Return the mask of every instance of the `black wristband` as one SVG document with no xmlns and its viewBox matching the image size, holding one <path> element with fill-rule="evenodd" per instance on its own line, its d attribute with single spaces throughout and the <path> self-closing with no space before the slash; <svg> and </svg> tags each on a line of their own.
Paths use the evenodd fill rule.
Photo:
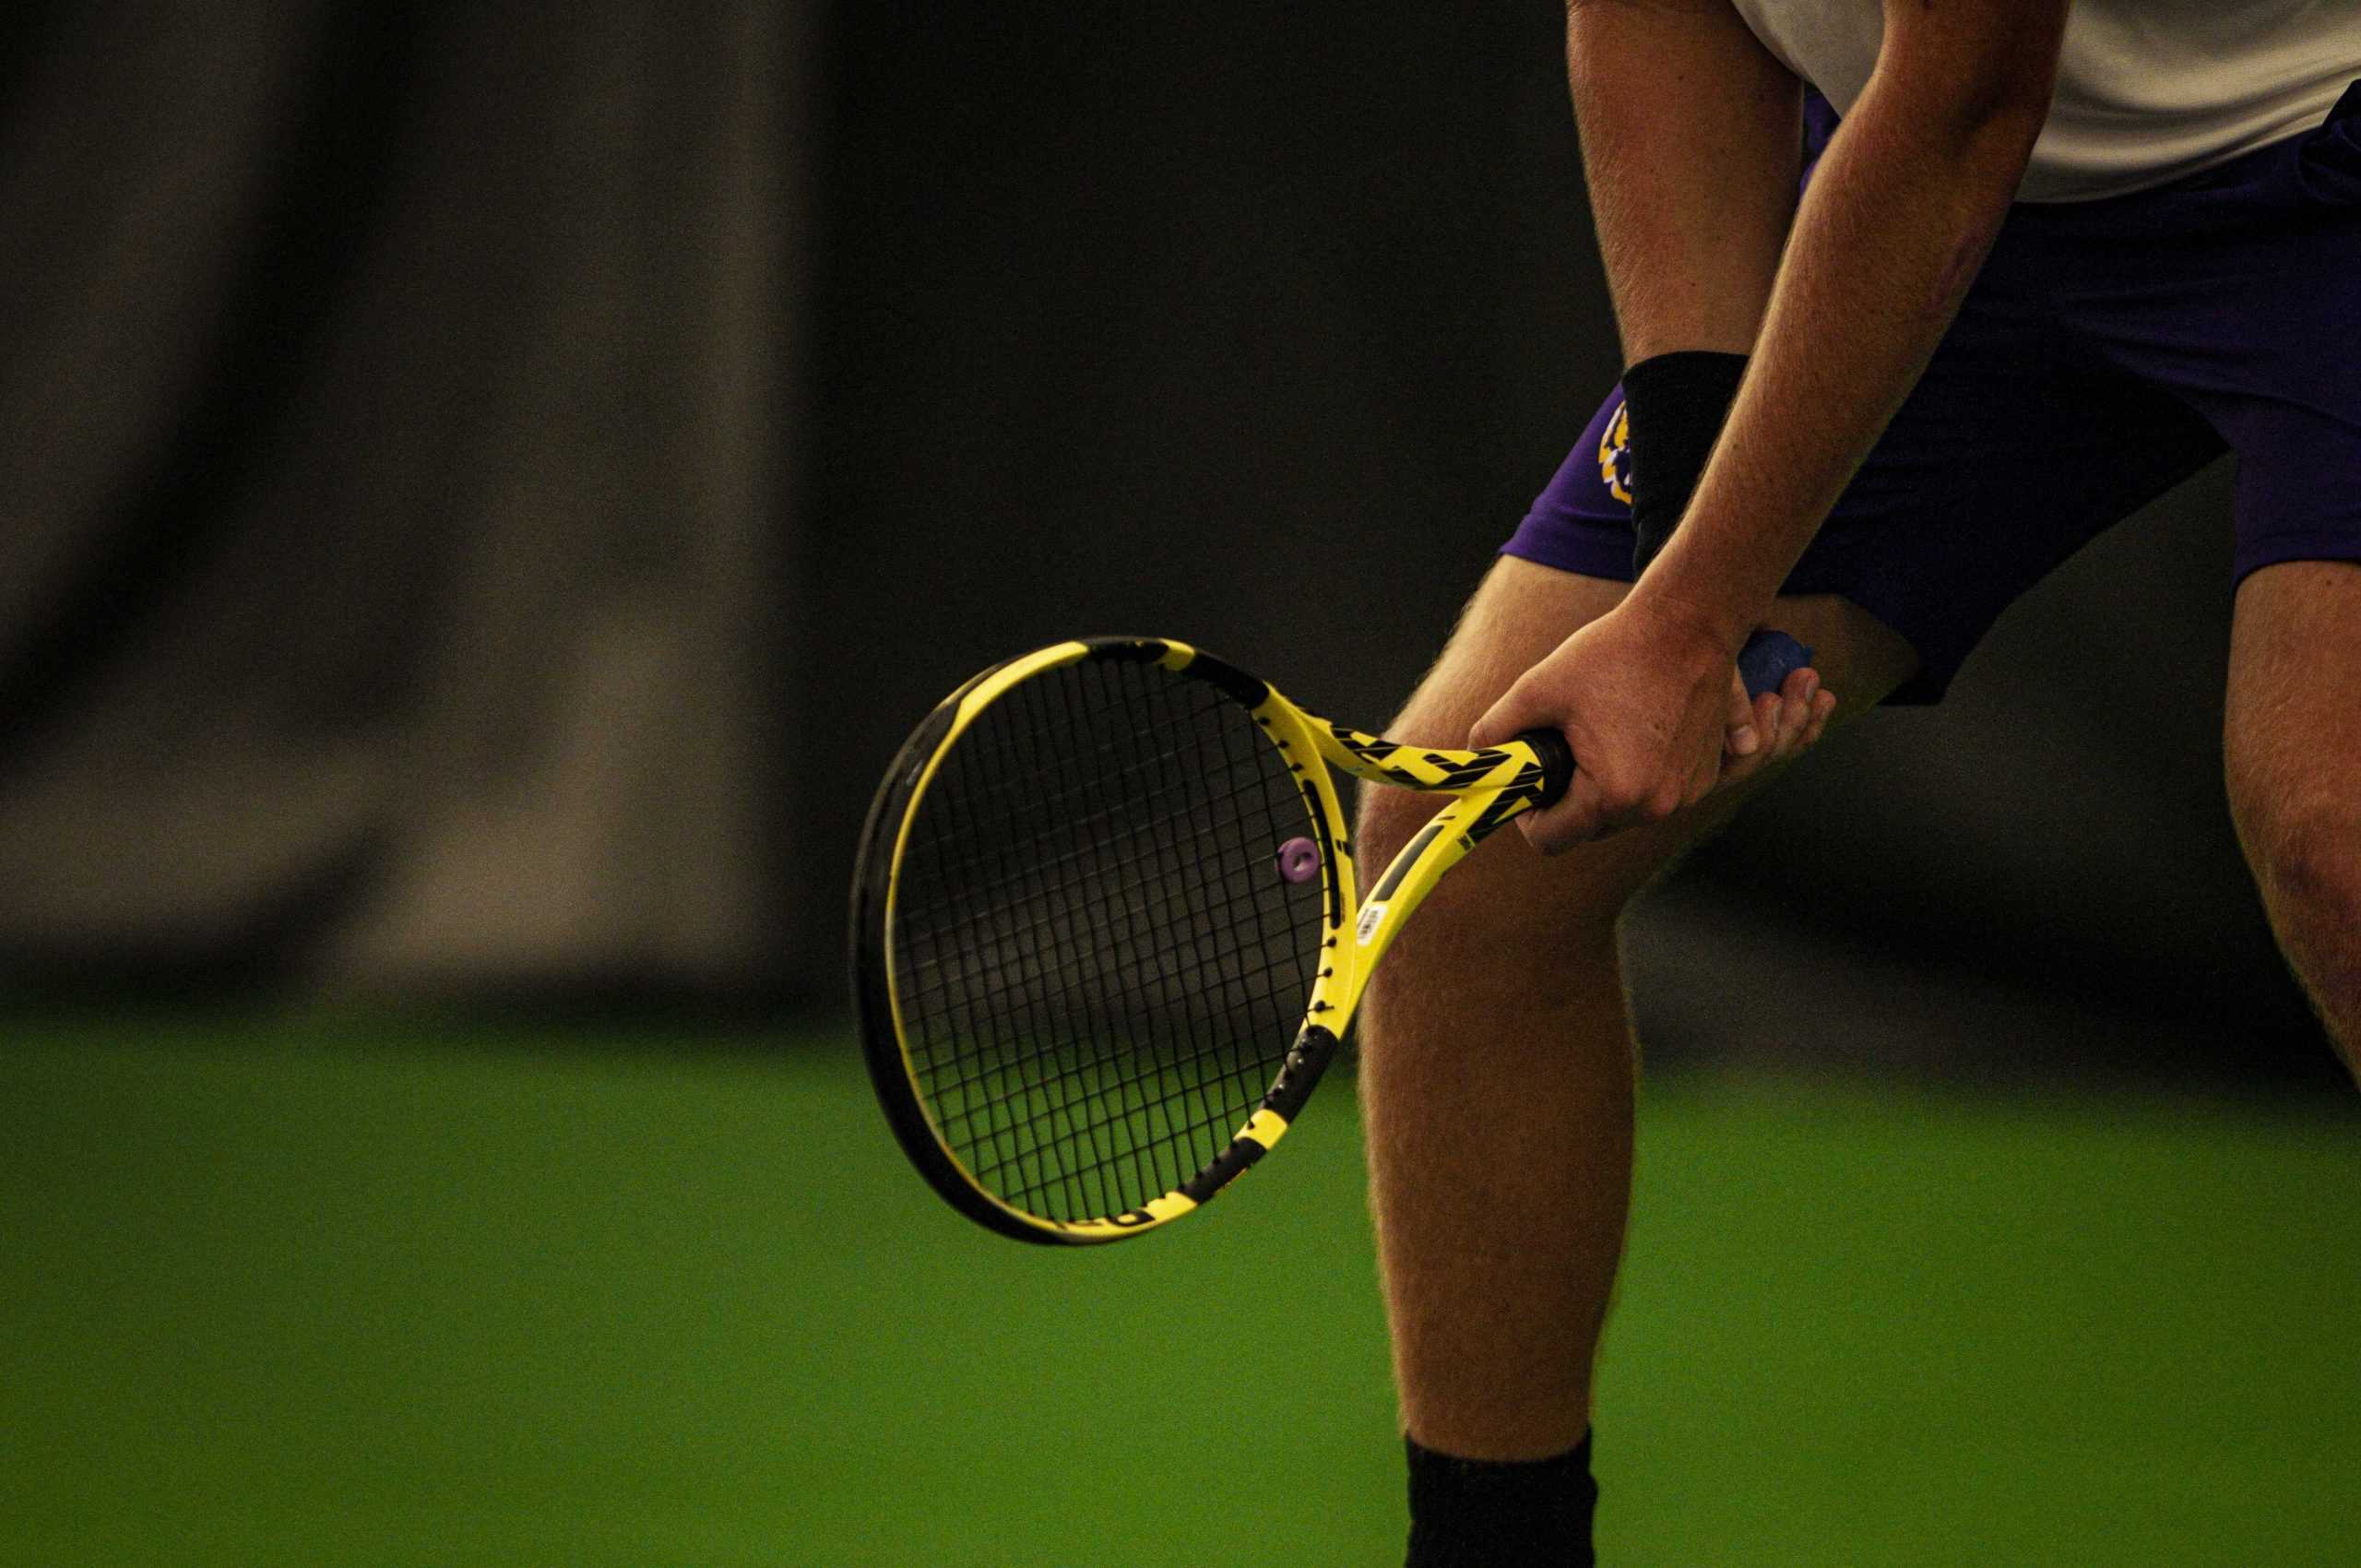
<svg viewBox="0 0 2361 1568">
<path fill-rule="evenodd" d="M 1703 350 L 1681 350 L 1651 357 L 1630 367 L 1623 374 L 1636 577 L 1666 545 L 1686 510 L 1749 363 L 1746 355 Z"/>
</svg>

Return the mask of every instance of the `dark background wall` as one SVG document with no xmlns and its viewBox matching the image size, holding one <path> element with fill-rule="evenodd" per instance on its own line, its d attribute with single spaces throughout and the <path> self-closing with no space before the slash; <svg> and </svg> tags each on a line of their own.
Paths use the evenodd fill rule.
<svg viewBox="0 0 2361 1568">
<path fill-rule="evenodd" d="M 1560 459 L 1618 367 L 1561 83 L 1558 7 L 1305 6 L 470 6 L 23 10 L 0 101 L 0 195 L 16 215 L 0 275 L 18 311 L 0 335 L 9 525 L 0 538 L 11 751 L 0 771 L 0 970 L 13 989 L 602 994 L 837 1008 L 843 889 L 867 790 L 908 725 L 977 665 L 1076 631 L 1167 631 L 1222 650 L 1338 717 L 1380 722 L 1413 683 L 1500 540 Z M 2217 469 L 2086 553 L 2008 620 L 1941 710 L 1880 715 L 1829 743 L 1634 921 L 1643 1007 L 1660 1059 L 1738 1051 L 2000 1070 L 2161 1067 L 2248 1082 L 2330 1082 L 2328 1056 L 2271 950 L 2227 831 L 2216 752 L 2226 606 L 2227 474 Z"/>
</svg>

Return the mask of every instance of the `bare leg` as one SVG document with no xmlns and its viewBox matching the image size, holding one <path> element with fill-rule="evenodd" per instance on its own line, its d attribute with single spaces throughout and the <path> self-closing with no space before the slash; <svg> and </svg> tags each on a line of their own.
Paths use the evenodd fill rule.
<svg viewBox="0 0 2361 1568">
<path fill-rule="evenodd" d="M 2242 583 L 2236 603 L 2225 737 L 2225 761 L 2234 820 L 2279 943 L 2356 1079 L 2361 1081 L 2361 565 L 2302 561 L 2263 568 Z"/>
<path fill-rule="evenodd" d="M 1407 924 L 1364 1002 L 1358 1023 L 1373 1208 L 1406 1428 L 1421 1445 L 1472 1459 L 1532 1459 L 1570 1450 L 1588 1428 L 1593 1359 L 1620 1253 L 1630 1180 L 1633 1059 L 1614 929 L 1625 902 L 1681 849 L 1726 821 L 1747 789 L 1726 790 L 1667 821 L 1545 861 L 1510 832 L 1489 840 Z M 1477 593 L 1450 645 L 1389 733 L 1396 739 L 1453 746 L 1505 687 L 1572 630 L 1612 608 L 1624 587 L 1504 558 Z M 1821 598 L 1780 600 L 1773 623 L 1817 647 L 1816 666 L 1845 713 L 1863 710 L 1909 674 L 1915 657 L 1898 636 L 1848 602 Z M 1433 803 L 1398 790 L 1365 790 L 1357 859 L 1377 867 L 1423 822 Z"/>
</svg>

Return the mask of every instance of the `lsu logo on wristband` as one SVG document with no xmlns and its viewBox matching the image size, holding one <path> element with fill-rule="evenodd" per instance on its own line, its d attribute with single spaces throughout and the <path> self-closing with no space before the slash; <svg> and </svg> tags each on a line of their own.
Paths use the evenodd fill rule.
<svg viewBox="0 0 2361 1568">
<path fill-rule="evenodd" d="M 1602 433 L 1596 454 L 1602 481 L 1616 500 L 1628 507 L 1632 502 L 1629 437 L 1628 404 L 1619 401 Z"/>
</svg>

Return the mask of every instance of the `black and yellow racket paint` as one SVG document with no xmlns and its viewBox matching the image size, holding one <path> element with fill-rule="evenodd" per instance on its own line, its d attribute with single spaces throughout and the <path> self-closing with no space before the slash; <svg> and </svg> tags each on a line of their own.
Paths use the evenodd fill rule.
<svg viewBox="0 0 2361 1568">
<path fill-rule="evenodd" d="M 1374 965 L 1429 888 L 1489 832 L 1564 787 L 1572 765 L 1556 736 L 1477 752 L 1405 747 L 1312 717 L 1257 678 L 1176 640 L 1100 639 L 1057 644 L 984 672 L 949 697 L 911 736 L 879 794 L 866 833 L 853 909 L 856 986 L 871 1073 L 894 1129 L 919 1169 L 961 1211 L 1005 1235 L 1085 1244 L 1132 1236 L 1197 1208 L 1278 1142 L 1333 1056 Z M 1333 772 L 1456 796 L 1359 903 L 1347 814 Z M 1317 873 L 1290 886 L 1280 856 L 1296 840 L 1310 840 Z M 1191 1028 L 1168 1027 L 1192 990 L 1217 998 Z M 1264 1039 L 1216 1039 L 1211 1029 L 1262 1028 Z M 1042 697 L 1015 724 L 996 723 L 1021 700 Z M 1048 729 L 1050 711 L 1076 721 Z"/>
<path fill-rule="evenodd" d="M 1406 746 L 1314 717 L 1252 674 L 1174 639 L 1109 638 L 1062 642 L 997 666 L 965 683 L 922 721 L 897 756 L 871 810 L 855 881 L 851 923 L 855 991 L 869 1071 L 889 1122 L 910 1159 L 954 1207 L 993 1230 L 1027 1241 L 1081 1245 L 1123 1239 L 1193 1211 L 1263 1157 L 1285 1134 L 1338 1048 L 1376 965 L 1431 888 L 1479 842 L 1521 813 L 1562 795 L 1575 766 L 1563 738 L 1544 730 L 1479 751 Z M 1451 797 L 1361 897 L 1337 775 Z M 1769 683 L 1809 654 L 1791 643 Z"/>
</svg>

